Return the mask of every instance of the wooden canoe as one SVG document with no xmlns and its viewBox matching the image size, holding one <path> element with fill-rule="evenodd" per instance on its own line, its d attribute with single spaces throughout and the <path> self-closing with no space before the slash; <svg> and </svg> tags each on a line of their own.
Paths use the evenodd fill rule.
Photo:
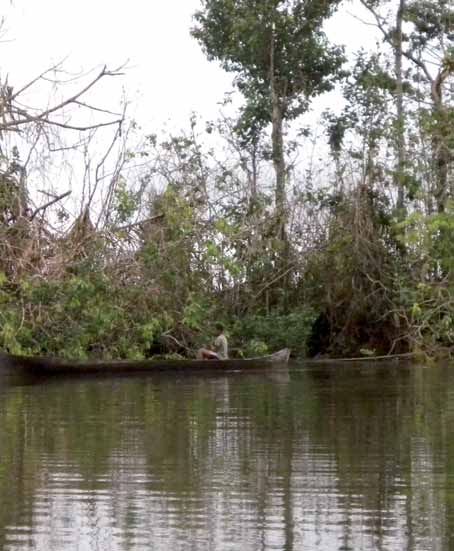
<svg viewBox="0 0 454 551">
<path fill-rule="evenodd" d="M 220 360 L 164 359 L 102 361 L 94 360 L 83 360 L 79 361 L 71 360 L 66 360 L 50 357 L 12 355 L 0 352 L 0 370 L 20 374 L 40 375 L 103 374 L 127 374 L 148 372 L 171 371 L 216 370 L 237 370 L 267 367 L 271 365 L 287 365 L 290 355 L 290 349 L 282 349 L 270 355 L 255 358 Z"/>
</svg>

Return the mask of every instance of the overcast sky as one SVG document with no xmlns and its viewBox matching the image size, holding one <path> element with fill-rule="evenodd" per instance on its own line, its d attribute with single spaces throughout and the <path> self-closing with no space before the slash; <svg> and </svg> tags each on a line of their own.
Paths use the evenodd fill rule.
<svg viewBox="0 0 454 551">
<path fill-rule="evenodd" d="M 192 15 L 199 6 L 199 0 L 42 0 L 0 0 L 5 18 L 1 71 L 2 77 L 9 73 L 9 81 L 17 88 L 54 63 L 66 58 L 65 66 L 72 71 L 79 71 L 106 64 L 113 69 L 127 61 L 129 68 L 125 77 L 109 84 L 104 97 L 109 106 L 119 98 L 123 86 L 129 98 L 134 100 L 135 117 L 146 126 L 162 125 L 163 121 L 169 120 L 184 127 L 191 112 L 195 111 L 205 118 L 214 118 L 224 94 L 230 87 L 232 76 L 223 72 L 215 63 L 208 62 L 196 42 L 189 35 Z M 363 25 L 349 13 L 353 12 L 361 14 L 353 2 L 349 2 L 328 28 L 330 38 L 337 43 L 346 43 L 353 50 L 371 42 L 371 28 Z"/>
</svg>

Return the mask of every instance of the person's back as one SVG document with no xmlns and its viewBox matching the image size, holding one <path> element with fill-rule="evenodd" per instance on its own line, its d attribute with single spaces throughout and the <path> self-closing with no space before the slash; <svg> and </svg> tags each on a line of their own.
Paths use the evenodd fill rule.
<svg viewBox="0 0 454 551">
<path fill-rule="evenodd" d="M 214 343 L 217 355 L 218 355 L 219 359 L 224 360 L 228 359 L 228 342 L 226 337 L 222 331 L 215 340 Z"/>
</svg>

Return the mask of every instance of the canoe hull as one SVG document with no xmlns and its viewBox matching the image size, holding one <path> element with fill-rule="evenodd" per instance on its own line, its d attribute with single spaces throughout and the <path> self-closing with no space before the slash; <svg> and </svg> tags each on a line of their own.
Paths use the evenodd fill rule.
<svg viewBox="0 0 454 551">
<path fill-rule="evenodd" d="M 222 360 L 162 360 L 154 359 L 133 361 L 129 360 L 107 361 L 78 361 L 64 360 L 50 357 L 28 356 L 19 356 L 0 353 L 0 370 L 33 375 L 82 374 L 126 374 L 150 372 L 171 371 L 224 370 L 236 370 L 267 367 L 275 365 L 284 365 L 288 363 L 290 352 L 287 348 L 270 355 L 257 358 Z"/>
</svg>

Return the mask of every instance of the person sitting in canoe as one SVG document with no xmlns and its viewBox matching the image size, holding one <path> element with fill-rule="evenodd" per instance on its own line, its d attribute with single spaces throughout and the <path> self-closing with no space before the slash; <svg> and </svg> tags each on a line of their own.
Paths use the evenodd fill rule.
<svg viewBox="0 0 454 551">
<path fill-rule="evenodd" d="M 210 350 L 205 348 L 200 348 L 197 353 L 197 359 L 208 359 L 228 360 L 228 342 L 226 337 L 224 333 L 224 327 L 220 322 L 215 325 L 217 332 L 218 336 L 214 339 L 214 345 L 215 351 Z"/>
</svg>

